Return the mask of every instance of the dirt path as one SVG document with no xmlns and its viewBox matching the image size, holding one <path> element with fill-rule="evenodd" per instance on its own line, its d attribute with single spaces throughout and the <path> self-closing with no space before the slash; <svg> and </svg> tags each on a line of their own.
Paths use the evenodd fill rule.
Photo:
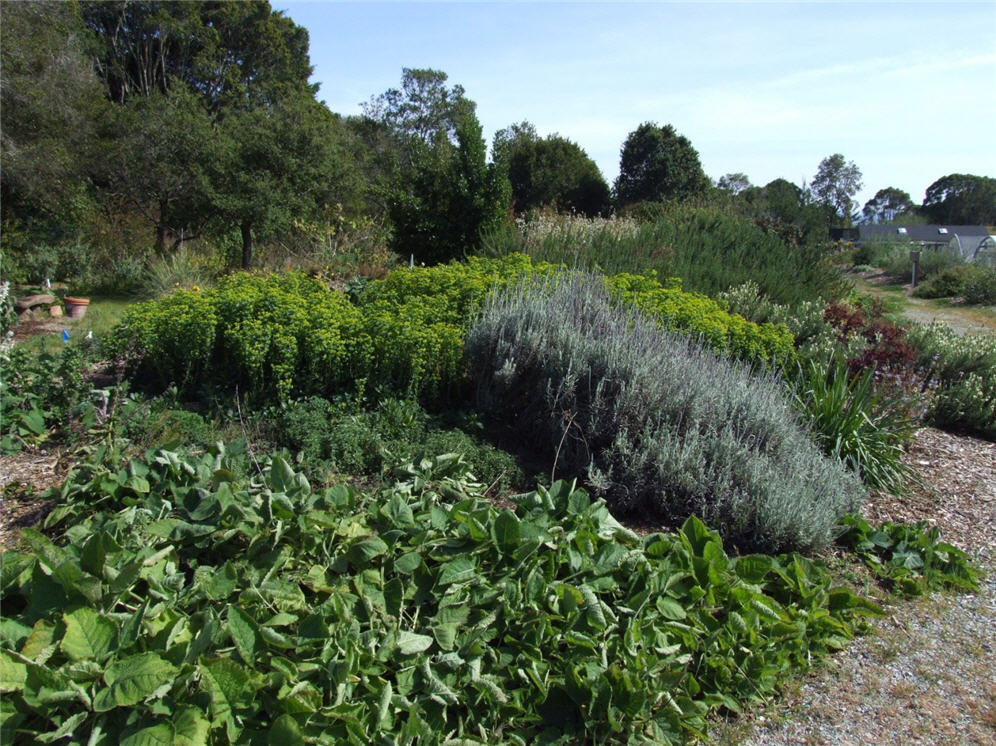
<svg viewBox="0 0 996 746">
<path fill-rule="evenodd" d="M 946 323 L 960 335 L 985 332 L 996 332 L 996 307 L 985 307 L 951 305 L 932 299 L 919 298 L 912 295 L 912 284 L 899 285 L 889 284 L 893 281 L 883 273 L 875 271 L 858 274 L 850 273 L 847 277 L 854 282 L 857 291 L 882 300 L 890 311 L 895 307 L 895 314 L 914 322 L 927 323 L 938 321 Z"/>
</svg>

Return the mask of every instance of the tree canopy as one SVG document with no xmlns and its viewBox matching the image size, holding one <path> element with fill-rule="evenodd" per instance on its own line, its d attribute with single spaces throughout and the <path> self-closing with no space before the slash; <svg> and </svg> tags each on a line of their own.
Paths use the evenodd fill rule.
<svg viewBox="0 0 996 746">
<path fill-rule="evenodd" d="M 853 199 L 862 186 L 862 175 L 860 169 L 853 162 L 847 162 L 842 154 L 837 153 L 824 158 L 819 165 L 818 170 L 812 181 L 812 190 L 818 202 L 826 208 L 829 222 L 847 226 L 851 224 L 854 204 Z"/>
<path fill-rule="evenodd" d="M 752 186 L 747 175 L 740 172 L 726 174 L 717 180 L 717 188 L 735 195 L 739 194 Z"/>
<path fill-rule="evenodd" d="M 609 188 L 597 166 L 577 144 L 556 134 L 541 138 L 530 123 L 524 122 L 496 132 L 493 144 L 494 162 L 508 175 L 514 209 L 519 212 L 544 206 L 591 216 L 605 213 L 611 205 Z"/>
<path fill-rule="evenodd" d="M 671 124 L 661 127 L 652 122 L 646 122 L 629 134 L 621 149 L 620 173 L 615 183 L 616 198 L 621 206 L 643 201 L 681 200 L 701 193 L 710 185 L 701 165 L 698 153 L 687 138 L 677 133 Z"/>
<path fill-rule="evenodd" d="M 95 63 L 109 98 L 120 105 L 133 96 L 150 96 L 153 92 L 166 93 L 179 82 L 201 96 L 207 109 L 216 116 L 231 108 L 249 108 L 274 102 L 289 90 L 316 89 L 306 83 L 312 71 L 308 56 L 308 32 L 265 2 L 214 2 L 202 0 L 143 2 L 127 0 L 87 0 L 81 4 L 83 18 L 99 43 Z"/>
<path fill-rule="evenodd" d="M 22 220 L 41 220 L 49 222 L 62 216 L 71 221 L 85 189 L 86 144 L 94 135 L 95 122 L 100 115 L 103 104 L 99 83 L 90 63 L 90 38 L 74 4 L 60 2 L 0 3 L 4 42 L 0 46 L 0 170 L 2 174 L 0 205 L 5 222 L 16 214 Z"/>
<path fill-rule="evenodd" d="M 888 187 L 877 191 L 873 198 L 867 201 L 862 210 L 862 215 L 866 221 L 874 223 L 888 222 L 904 215 L 911 214 L 917 209 L 908 193 L 903 190 L 892 187 Z"/>
<path fill-rule="evenodd" d="M 399 138 L 407 139 L 413 138 L 431 146 L 442 137 L 455 145 L 458 137 L 457 132 L 466 117 L 475 115 L 476 105 L 466 97 L 463 85 L 454 85 L 451 89 L 446 86 L 447 74 L 439 70 L 403 68 L 401 88 L 391 88 L 362 105 L 364 114 L 375 121 L 382 123 Z"/>
<path fill-rule="evenodd" d="M 955 224 L 977 224 L 992 225 L 996 224 L 996 179 L 989 177 L 964 174 L 951 174 L 938 179 L 927 188 L 922 208 L 923 213 L 933 222 Z"/>
</svg>

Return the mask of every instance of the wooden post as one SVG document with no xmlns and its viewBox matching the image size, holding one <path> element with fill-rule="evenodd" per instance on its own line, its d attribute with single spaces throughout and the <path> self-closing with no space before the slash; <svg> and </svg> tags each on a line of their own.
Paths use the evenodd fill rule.
<svg viewBox="0 0 996 746">
<path fill-rule="evenodd" d="M 919 250 L 910 250 L 910 257 L 912 264 L 912 287 L 917 288 L 918 272 L 918 268 L 921 251 Z"/>
</svg>

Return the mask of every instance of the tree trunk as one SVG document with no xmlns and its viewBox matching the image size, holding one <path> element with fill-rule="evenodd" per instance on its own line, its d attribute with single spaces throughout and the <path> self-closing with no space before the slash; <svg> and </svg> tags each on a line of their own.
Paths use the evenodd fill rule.
<svg viewBox="0 0 996 746">
<path fill-rule="evenodd" d="M 167 234 L 167 229 L 162 220 L 156 227 L 156 247 L 157 253 L 161 256 L 165 253 Z"/>
<path fill-rule="evenodd" d="M 252 247 L 252 240 L 250 224 L 244 221 L 241 225 L 241 230 L 243 246 L 242 257 L 242 270 L 249 271 L 251 263 Z"/>
</svg>

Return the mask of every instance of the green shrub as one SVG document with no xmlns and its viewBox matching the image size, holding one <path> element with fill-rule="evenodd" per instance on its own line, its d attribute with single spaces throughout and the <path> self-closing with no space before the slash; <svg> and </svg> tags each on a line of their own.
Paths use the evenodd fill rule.
<svg viewBox="0 0 996 746">
<path fill-rule="evenodd" d="M 923 378 L 923 387 L 929 391 L 929 408 L 925 416 L 926 422 L 942 428 L 969 433 L 996 441 L 996 335 L 985 334 L 961 336 L 945 324 L 937 322 L 929 325 L 912 325 L 908 332 L 908 339 L 916 352 L 916 362 Z"/>
<path fill-rule="evenodd" d="M 416 396 L 431 402 L 459 398 L 465 385 L 464 337 L 468 324 L 490 293 L 523 277 L 550 275 L 560 270 L 552 264 L 533 264 L 527 256 L 517 254 L 498 259 L 471 258 L 466 262 L 398 270 L 357 290 L 354 304 L 347 293 L 331 291 L 319 281 L 292 273 L 260 277 L 241 273 L 227 277 L 210 290 L 179 290 L 157 301 L 132 306 L 110 342 L 110 351 L 124 357 L 134 354 L 133 375 L 161 389 L 173 383 L 186 392 L 205 386 L 235 390 L 257 401 L 282 401 L 315 395 L 330 398 L 342 392 L 362 390 L 374 396 Z M 658 314 L 666 327 L 704 338 L 719 351 L 761 362 L 784 357 L 791 351 L 791 340 L 785 329 L 753 324 L 730 314 L 705 297 L 663 287 L 651 277 L 622 276 L 612 281 L 625 301 L 639 303 Z"/>
<path fill-rule="evenodd" d="M 926 280 L 963 263 L 959 257 L 950 252 L 937 249 L 926 249 L 921 251 L 918 263 L 918 283 Z M 893 246 L 888 254 L 883 258 L 882 265 L 884 271 L 892 277 L 907 282 L 912 282 L 912 262 L 910 258 L 910 245 L 897 244 Z"/>
<path fill-rule="evenodd" d="M 137 304 L 128 310 L 111 343 L 112 350 L 123 354 L 134 350 L 138 357 L 133 367 L 138 376 L 162 388 L 174 382 L 183 391 L 205 384 L 221 385 L 258 399 L 282 399 L 293 393 L 322 393 L 350 387 L 368 372 L 372 351 L 360 312 L 340 293 L 334 293 L 318 282 L 294 273 L 261 277 L 240 273 L 225 278 L 210 290 L 178 291 L 160 300 Z"/>
<path fill-rule="evenodd" d="M 655 317 L 664 329 L 691 335 L 716 352 L 761 365 L 768 363 L 784 364 L 793 358 L 793 336 L 784 324 L 756 324 L 737 314 L 731 314 L 715 301 L 703 295 L 683 292 L 679 280 L 675 277 L 666 288 L 660 284 L 653 273 L 645 276 L 626 274 L 614 275 L 608 279 L 608 286 L 618 298 L 647 315 Z"/>
<path fill-rule="evenodd" d="M 712 296 L 749 280 L 758 284 L 766 295 L 782 303 L 837 297 L 844 288 L 843 275 L 820 246 L 809 244 L 795 247 L 757 226 L 753 221 L 716 208 L 676 205 L 660 209 L 664 214 L 644 223 L 633 218 L 587 219 L 576 216 L 553 216 L 541 214 L 533 221 L 522 224 L 519 240 L 507 231 L 500 231 L 485 239 L 485 249 L 493 252 L 524 251 L 536 260 L 600 270 L 608 274 L 628 273 L 643 274 L 653 269 L 662 277 L 680 277 L 685 289 Z"/>
<path fill-rule="evenodd" d="M 996 305 L 996 268 L 980 268 L 971 274 L 966 281 L 964 289 L 964 298 L 967 303 L 975 305 Z"/>
<path fill-rule="evenodd" d="M 356 402 L 330 402 L 317 396 L 286 404 L 270 415 L 278 444 L 299 453 L 303 463 L 312 469 L 326 468 L 333 473 L 354 476 L 379 476 L 386 470 L 429 454 L 458 453 L 469 463 L 478 478 L 502 491 L 525 486 L 525 476 L 511 455 L 480 439 L 457 428 L 446 428 L 413 400 L 385 398 L 366 411 Z"/>
<path fill-rule="evenodd" d="M 34 355 L 22 347 L 16 346 L 1 358 L 3 369 L 0 375 L 0 423 L 3 429 L 0 438 L 0 453 L 12 453 L 27 447 L 38 447 L 53 439 L 63 439 L 86 427 L 86 421 L 92 421 L 95 404 L 92 386 L 83 378 L 87 361 L 87 350 L 77 344 L 62 348 L 57 355 L 46 354 Z"/>
<path fill-rule="evenodd" d="M 835 359 L 826 365 L 810 360 L 802 364 L 793 393 L 796 405 L 816 442 L 827 455 L 840 459 L 859 475 L 868 487 L 887 490 L 895 494 L 902 494 L 912 472 L 902 461 L 903 445 L 912 438 L 913 426 L 902 401 L 886 397 L 875 388 L 876 370 L 872 368 L 852 376 L 847 366 Z"/>
<path fill-rule="evenodd" d="M 960 297 L 964 295 L 967 281 L 979 270 L 972 265 L 963 264 L 947 268 L 934 275 L 918 286 L 914 292 L 915 296 L 925 298 L 943 298 Z"/>
<path fill-rule="evenodd" d="M 824 313 L 825 303 L 818 301 L 801 301 L 793 305 L 775 303 L 762 293 L 761 289 L 755 282 L 749 281 L 718 295 L 718 303 L 732 313 L 737 314 L 758 324 L 784 325 L 792 336 L 798 358 L 816 360 L 826 364 L 834 354 L 839 354 L 842 344 L 846 349 L 844 353 L 848 360 L 856 356 L 865 348 L 863 342 L 857 335 L 843 343 L 839 340 L 837 331 L 826 319 Z"/>
<path fill-rule="evenodd" d="M 837 461 L 824 458 L 799 425 L 776 377 L 758 377 L 622 308 L 613 308 L 601 279 L 576 275 L 505 292 L 489 303 L 468 336 L 468 351 L 481 409 L 515 431 L 528 444 L 549 458 L 561 473 L 586 473 L 588 483 L 615 508 L 626 511 L 656 511 L 676 522 L 695 513 L 737 544 L 767 548 L 821 546 L 832 539 L 838 518 L 859 505 L 864 494 L 860 481 Z"/>
<path fill-rule="evenodd" d="M 905 248 L 908 254 L 909 246 L 908 242 L 902 242 L 889 239 L 874 238 L 863 242 L 853 248 L 852 261 L 855 267 L 864 267 L 879 268 L 883 267 L 890 256 L 899 250 Z"/>
<path fill-rule="evenodd" d="M 46 525 L 54 541 L 33 530 L 24 531 L 24 549 L 2 557 L 0 652 L 4 693 L 4 734 L 11 742 L 54 741 L 71 730 L 74 741 L 223 743 L 308 742 L 352 744 L 558 743 L 686 743 L 704 734 L 710 713 L 766 700 L 790 676 L 847 644 L 866 616 L 882 614 L 881 608 L 833 586 L 826 570 L 800 556 L 729 556 L 716 534 L 692 518 L 676 533 L 638 537 L 615 522 L 604 504 L 562 482 L 521 497 L 516 511 L 498 509 L 485 500 L 460 460 L 446 456 L 411 465 L 381 491 L 363 492 L 343 486 L 317 491 L 278 454 L 262 460 L 261 472 L 246 476 L 244 453 L 221 446 L 197 458 L 166 450 L 114 465 L 82 463 L 58 492 Z"/>
</svg>

